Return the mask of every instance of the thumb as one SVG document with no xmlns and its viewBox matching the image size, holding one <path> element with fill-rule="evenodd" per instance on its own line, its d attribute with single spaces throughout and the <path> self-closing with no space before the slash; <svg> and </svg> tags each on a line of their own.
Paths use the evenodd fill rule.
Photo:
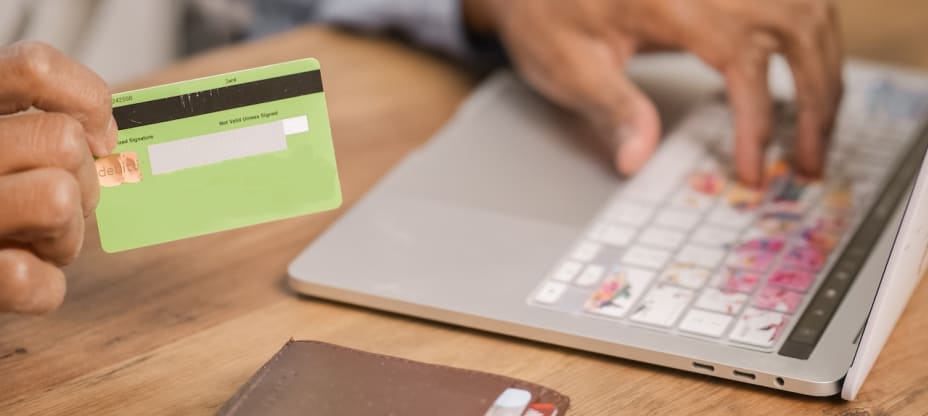
<svg viewBox="0 0 928 416">
<path fill-rule="evenodd" d="M 66 283 L 64 275 L 59 269 L 37 258 L 29 251 L 18 248 L 6 248 L 0 247 L 0 313 L 9 312 L 36 314 L 47 313 L 57 308 L 63 301 L 66 288 Z"/>
<path fill-rule="evenodd" d="M 657 148 L 661 132 L 660 118 L 653 102 L 633 83 L 626 76 L 622 75 L 612 80 L 611 91 L 615 98 L 609 101 L 608 113 L 610 122 L 606 133 L 612 146 L 616 168 L 622 175 L 632 175 L 642 168 Z"/>
</svg>

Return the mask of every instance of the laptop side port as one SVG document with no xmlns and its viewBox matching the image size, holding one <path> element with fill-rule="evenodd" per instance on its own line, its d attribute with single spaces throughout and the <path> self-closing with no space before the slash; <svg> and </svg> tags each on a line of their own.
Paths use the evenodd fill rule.
<svg viewBox="0 0 928 416">
<path fill-rule="evenodd" d="M 692 364 L 694 368 L 707 371 L 714 372 L 715 368 L 714 366 L 697 362 L 693 362 Z"/>
<path fill-rule="evenodd" d="M 756 375 L 754 373 L 750 373 L 737 370 L 733 370 L 733 375 L 739 377 L 745 378 L 747 379 L 754 380 L 756 379 Z"/>
</svg>

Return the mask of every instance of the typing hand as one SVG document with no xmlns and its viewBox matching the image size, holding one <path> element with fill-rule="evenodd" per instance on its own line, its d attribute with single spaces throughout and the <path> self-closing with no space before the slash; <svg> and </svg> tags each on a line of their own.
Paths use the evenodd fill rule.
<svg viewBox="0 0 928 416">
<path fill-rule="evenodd" d="M 84 218 L 91 214 L 98 201 L 99 191 L 92 155 L 104 156 L 115 147 L 117 129 L 111 115 L 110 95 L 104 82 L 89 70 L 46 45 L 31 43 L 22 43 L 0 49 L 0 115 L 7 115 L 0 119 L 0 312 L 43 313 L 53 310 L 62 302 L 66 287 L 64 274 L 59 268 L 75 259 L 83 246 Z"/>
<path fill-rule="evenodd" d="M 529 83 L 550 99 L 585 116 L 614 146 L 616 168 L 625 175 L 638 170 L 655 150 L 660 133 L 659 117 L 652 102 L 622 74 L 624 65 L 634 53 L 653 49 L 682 48 L 695 54 L 724 75 L 735 117 L 736 169 L 740 180 L 755 186 L 762 182 L 763 148 L 770 134 L 772 105 L 767 80 L 768 61 L 772 54 L 783 54 L 789 62 L 795 81 L 799 110 L 797 136 L 797 166 L 802 173 L 815 177 L 821 173 L 831 127 L 842 92 L 841 77 L 842 55 L 835 10 L 828 0 L 544 0 L 464 0 L 464 11 L 469 27 L 479 32 L 495 32 L 505 45 L 515 65 Z"/>
</svg>

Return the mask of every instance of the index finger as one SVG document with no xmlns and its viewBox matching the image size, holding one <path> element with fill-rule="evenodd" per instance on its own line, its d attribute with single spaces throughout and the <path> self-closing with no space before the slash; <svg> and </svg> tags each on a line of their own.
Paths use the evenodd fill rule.
<svg viewBox="0 0 928 416">
<path fill-rule="evenodd" d="M 828 4 L 817 2 L 808 2 L 816 12 L 808 14 L 810 23 L 800 24 L 785 33 L 787 39 L 785 52 L 793 75 L 796 92 L 796 100 L 799 108 L 796 149 L 796 165 L 803 174 L 815 177 L 822 175 L 832 125 L 837 111 L 842 89 L 842 80 L 840 74 L 840 51 L 830 51 L 831 37 L 837 36 L 827 24 L 827 9 L 819 10 Z M 837 57 L 829 58 L 829 54 Z"/>
<path fill-rule="evenodd" d="M 67 113 L 82 123 L 87 135 L 88 146 L 96 156 L 106 156 L 116 145 L 116 126 L 112 116 L 111 99 L 106 83 L 90 70 L 51 47 L 41 43 L 25 42 L 0 49 L 0 83 L 0 114 L 16 113 L 34 107 L 46 111 Z"/>
</svg>

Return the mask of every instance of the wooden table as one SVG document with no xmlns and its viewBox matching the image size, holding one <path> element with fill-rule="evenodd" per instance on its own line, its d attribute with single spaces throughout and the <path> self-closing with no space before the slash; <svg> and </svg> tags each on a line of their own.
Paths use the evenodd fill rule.
<svg viewBox="0 0 928 416">
<path fill-rule="evenodd" d="M 475 84 L 476 79 L 446 63 L 388 41 L 364 39 L 323 29 L 306 28 L 254 44 L 221 50 L 175 65 L 133 86 L 156 84 L 307 56 L 321 57 L 345 199 L 342 210 L 113 255 L 101 253 L 94 223 L 88 224 L 88 238 L 82 258 L 68 270 L 70 288 L 64 308 L 49 317 L 0 316 L 0 414 L 211 414 L 289 338 L 314 339 L 407 358 L 510 375 L 551 386 L 571 396 L 574 415 L 717 413 L 734 414 L 926 414 L 928 410 L 928 334 L 922 329 L 928 310 L 928 284 L 919 287 L 856 403 L 808 398 L 687 373 L 298 296 L 286 287 L 285 267 L 296 254 L 364 194 L 386 171 L 438 129 Z M 904 62 L 928 65 L 928 52 L 913 44 Z M 863 54 L 883 36 L 878 33 L 855 44 Z M 884 36 L 885 44 L 897 45 L 898 30 Z M 864 0 L 842 2 L 866 8 Z M 874 47 L 872 57 L 888 49 Z M 865 16 L 863 11 L 846 19 Z"/>
</svg>

